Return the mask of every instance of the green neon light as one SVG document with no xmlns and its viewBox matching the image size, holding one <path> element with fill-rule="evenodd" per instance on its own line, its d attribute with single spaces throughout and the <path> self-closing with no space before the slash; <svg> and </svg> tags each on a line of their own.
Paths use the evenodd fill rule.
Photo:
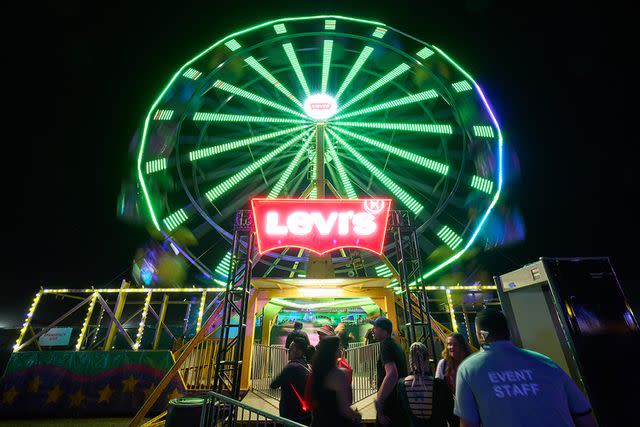
<svg viewBox="0 0 640 427">
<path fill-rule="evenodd" d="M 304 91 L 306 96 L 310 96 L 310 91 L 298 60 L 291 42 L 285 44 L 283 44 L 283 48 L 290 62 L 295 73 L 299 80 Z"/>
<path fill-rule="evenodd" d="M 445 224 L 437 234 L 438 237 L 448 246 L 454 251 L 464 240 L 457 234 L 447 226 Z"/>
<path fill-rule="evenodd" d="M 380 38 L 380 39 L 383 38 L 387 31 L 387 29 L 381 27 L 377 27 L 372 34 L 373 37 Z"/>
<path fill-rule="evenodd" d="M 490 126 L 476 125 L 478 126 L 473 126 L 474 135 L 478 137 L 491 138 L 495 137 L 493 130 L 494 129 Z"/>
<path fill-rule="evenodd" d="M 327 147 L 329 152 L 333 159 L 344 189 L 349 199 L 357 199 L 358 197 L 346 172 L 341 161 L 338 156 L 333 143 L 327 135 L 325 135 L 325 139 L 327 143 Z"/>
<path fill-rule="evenodd" d="M 281 23 L 279 24 L 275 24 L 273 27 L 276 34 L 282 34 L 287 32 L 287 30 L 285 24 Z"/>
<path fill-rule="evenodd" d="M 266 70 L 263 65 L 252 56 L 249 57 L 244 60 L 250 66 L 264 78 L 272 84 L 281 92 L 290 99 L 297 105 L 302 108 L 303 106 L 297 98 L 276 79 L 270 72 Z"/>
<path fill-rule="evenodd" d="M 265 98 L 220 80 L 217 80 L 212 87 L 222 90 L 247 99 L 270 107 L 302 117 L 306 117 L 306 115 Z"/>
<path fill-rule="evenodd" d="M 186 214 L 182 208 L 172 214 L 168 217 L 163 220 L 163 222 L 168 231 L 171 231 L 187 220 L 188 218 Z"/>
<path fill-rule="evenodd" d="M 452 134 L 453 130 L 452 126 L 448 124 L 428 124 L 406 123 L 382 123 L 360 122 L 348 122 L 338 121 L 334 124 L 343 126 L 360 127 L 380 129 L 399 130 L 414 132 L 418 132 L 438 134 Z"/>
<path fill-rule="evenodd" d="M 449 170 L 449 166 L 410 152 L 371 138 L 365 137 L 359 134 L 342 129 L 338 127 L 332 126 L 332 129 L 334 129 L 357 140 L 361 141 L 410 161 L 430 170 L 446 176 Z"/>
<path fill-rule="evenodd" d="M 225 44 L 230 50 L 235 51 L 242 47 L 241 46 L 239 42 L 238 42 L 234 39 L 228 40 L 230 41 L 225 42 Z"/>
<path fill-rule="evenodd" d="M 211 147 L 196 150 L 189 153 L 189 159 L 192 161 L 208 157 L 239 148 L 262 141 L 298 131 L 307 127 L 305 126 L 298 126 L 293 128 L 272 132 L 265 134 L 239 140 Z"/>
<path fill-rule="evenodd" d="M 365 46 L 355 62 L 353 66 L 347 75 L 336 95 L 335 98 L 337 101 L 343 93 L 351 82 L 355 76 L 364 64 L 374 49 L 369 46 Z"/>
<path fill-rule="evenodd" d="M 376 90 L 381 87 L 388 83 L 410 69 L 410 66 L 404 63 L 402 63 L 377 81 L 361 92 L 353 97 L 338 110 L 341 111 L 345 109 Z"/>
<path fill-rule="evenodd" d="M 154 117 L 154 120 L 159 121 L 165 121 L 169 120 L 173 117 L 174 111 L 175 110 L 157 110 L 157 111 Z"/>
<path fill-rule="evenodd" d="M 399 186 L 357 151 L 343 140 L 334 132 L 330 129 L 327 129 L 330 134 L 343 146 L 384 185 L 393 193 L 395 197 L 412 211 L 416 215 L 420 213 L 424 208 L 421 204 Z"/>
<path fill-rule="evenodd" d="M 293 138 L 270 153 L 261 158 L 235 174 L 207 192 L 205 196 L 210 202 L 214 202 L 218 198 L 244 179 L 268 162 L 305 136 L 307 132 L 303 132 Z"/>
<path fill-rule="evenodd" d="M 158 159 L 146 162 L 146 173 L 148 174 L 156 172 L 161 170 L 165 170 L 167 167 L 167 159 L 165 158 L 160 158 L 162 159 Z"/>
<path fill-rule="evenodd" d="M 217 266 L 214 271 L 219 275 L 225 278 L 227 278 L 230 267 L 231 256 L 231 252 L 227 252 Z"/>
<path fill-rule="evenodd" d="M 331 58 L 333 46 L 333 40 L 324 40 L 323 51 L 322 70 L 321 87 L 321 91 L 323 94 L 327 92 L 326 91 L 329 73 L 330 67 Z"/>
<path fill-rule="evenodd" d="M 428 47 L 424 47 L 416 53 L 417 56 L 423 59 L 425 59 L 434 54 L 434 52 L 430 49 Z"/>
<path fill-rule="evenodd" d="M 329 20 L 325 20 L 325 30 L 335 30 L 336 28 L 336 20 L 331 19 Z"/>
<path fill-rule="evenodd" d="M 300 304 L 288 301 L 284 299 L 278 298 L 272 298 L 269 302 L 282 306 L 300 309 L 314 309 L 326 307 L 345 307 L 358 306 L 363 305 L 372 304 L 371 298 L 367 297 L 362 298 L 346 299 L 342 301 L 338 301 L 319 303 L 304 304 Z M 299 277 L 303 277 L 301 274 Z"/>
<path fill-rule="evenodd" d="M 492 190 L 493 186 L 493 182 L 490 180 L 474 175 L 472 177 L 471 186 L 486 193 L 490 194 Z"/>
<path fill-rule="evenodd" d="M 452 84 L 452 86 L 456 92 L 460 93 L 461 92 L 468 91 L 472 90 L 472 86 L 465 80 L 461 80 L 463 81 L 456 82 Z"/>
<path fill-rule="evenodd" d="M 229 114 L 201 112 L 196 112 L 193 116 L 193 121 L 222 122 L 252 122 L 275 123 L 307 123 L 309 120 L 297 119 L 290 119 L 274 117 L 256 116 Z"/>
<path fill-rule="evenodd" d="M 306 141 L 300 149 L 292 161 L 271 190 L 267 197 L 271 199 L 278 197 L 278 196 L 284 187 L 290 176 L 297 168 L 302 159 L 306 154 L 307 149 L 314 135 L 315 134 L 311 133 Z"/>
<path fill-rule="evenodd" d="M 377 276 L 382 277 L 389 277 L 393 276 L 391 271 L 386 264 L 381 264 L 377 266 L 376 265 L 375 269 Z"/>
<path fill-rule="evenodd" d="M 192 68 L 189 68 L 184 74 L 183 72 L 183 76 L 193 80 L 197 80 L 202 74 L 201 72 Z"/>
<path fill-rule="evenodd" d="M 335 117 L 334 120 L 338 120 L 350 117 L 383 110 L 431 99 L 438 97 L 438 93 L 435 90 L 431 89 L 419 93 L 399 98 L 386 102 L 374 105 L 373 106 L 361 109 Z"/>
</svg>

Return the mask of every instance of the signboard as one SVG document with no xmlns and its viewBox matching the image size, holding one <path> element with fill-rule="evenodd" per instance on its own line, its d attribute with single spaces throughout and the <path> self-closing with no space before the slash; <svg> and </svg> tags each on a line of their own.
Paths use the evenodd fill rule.
<svg viewBox="0 0 640 427">
<path fill-rule="evenodd" d="M 40 336 L 38 341 L 40 346 L 65 346 L 69 345 L 70 340 L 73 329 L 72 327 L 55 327 L 50 329 L 44 334 Z"/>
<path fill-rule="evenodd" d="M 319 120 L 327 119 L 335 115 L 337 111 L 337 105 L 335 99 L 328 95 L 324 94 L 315 94 L 317 95 L 312 95 L 305 101 L 303 106 L 304 110 L 308 116 L 314 119 Z"/>
<path fill-rule="evenodd" d="M 358 248 L 381 255 L 385 241 L 391 199 L 271 199 L 253 198 L 251 202 L 259 250 L 261 254 L 275 249 L 291 247 L 303 248 L 320 255 L 342 248 Z"/>
</svg>

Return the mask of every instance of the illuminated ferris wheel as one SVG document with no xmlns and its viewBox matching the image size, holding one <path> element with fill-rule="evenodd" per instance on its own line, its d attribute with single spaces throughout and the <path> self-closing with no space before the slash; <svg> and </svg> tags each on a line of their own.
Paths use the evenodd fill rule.
<svg viewBox="0 0 640 427">
<path fill-rule="evenodd" d="M 383 197 L 393 199 L 393 209 L 409 211 L 417 228 L 426 279 L 458 258 L 471 245 L 498 198 L 502 182 L 502 139 L 498 123 L 479 85 L 443 51 L 382 23 L 337 16 L 286 18 L 254 26 L 223 38 L 183 65 L 163 89 L 147 114 L 138 155 L 138 179 L 151 220 L 167 239 L 179 246 L 173 237 L 182 231 L 193 235 L 197 243 L 179 249 L 211 283 L 226 283 L 235 211 L 249 208 L 249 199 L 259 196 L 270 198 L 346 198 Z M 304 250 L 287 249 L 264 254 L 253 274 L 277 277 L 304 277 L 308 255 Z M 330 254 L 337 277 L 354 275 L 354 250 L 340 250 Z M 367 276 L 392 275 L 386 266 L 371 254 L 355 253 Z M 430 263 L 427 256 L 438 248 L 445 252 L 445 258 Z M 323 141 L 320 150 L 317 144 L 319 131 Z M 315 185 L 322 176 L 323 188 Z"/>
</svg>

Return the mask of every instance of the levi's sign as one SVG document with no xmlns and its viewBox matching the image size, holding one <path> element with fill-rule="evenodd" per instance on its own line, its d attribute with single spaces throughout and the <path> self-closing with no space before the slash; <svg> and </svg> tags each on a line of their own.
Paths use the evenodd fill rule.
<svg viewBox="0 0 640 427">
<path fill-rule="evenodd" d="M 388 217 L 391 203 L 391 199 L 359 199 L 355 200 L 337 199 L 267 199 L 255 198 L 251 200 L 254 224 L 257 232 L 258 248 L 261 253 L 280 248 L 297 247 L 321 254 L 342 248 L 360 248 L 378 254 L 382 253 L 386 235 Z"/>
</svg>

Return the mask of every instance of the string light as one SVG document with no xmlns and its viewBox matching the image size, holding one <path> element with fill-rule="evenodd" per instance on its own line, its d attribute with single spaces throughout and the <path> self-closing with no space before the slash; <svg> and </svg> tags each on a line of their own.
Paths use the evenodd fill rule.
<svg viewBox="0 0 640 427">
<path fill-rule="evenodd" d="M 84 322 L 82 326 L 81 331 L 76 343 L 75 351 L 79 351 L 81 347 L 83 341 L 89 324 L 97 298 L 98 294 L 97 292 L 94 292 L 91 298 L 88 310 Z"/>
<path fill-rule="evenodd" d="M 458 326 L 456 321 L 455 314 L 453 307 L 453 303 L 451 295 L 451 290 L 447 287 L 446 292 L 446 293 L 449 311 L 451 319 L 453 331 L 456 332 L 458 331 Z"/>
<path fill-rule="evenodd" d="M 137 333 L 135 342 L 132 348 L 137 351 L 139 348 L 142 338 L 144 330 L 144 327 L 152 295 L 152 291 L 148 291 L 145 300 Z"/>
<path fill-rule="evenodd" d="M 19 336 L 13 348 L 13 352 L 17 352 L 19 349 L 25 334 L 31 322 L 32 318 L 37 306 L 40 299 L 44 292 L 42 288 L 35 296 L 31 306 L 23 323 L 20 332 Z"/>
<path fill-rule="evenodd" d="M 203 291 L 202 294 L 199 309 L 197 321 L 196 333 L 200 332 L 202 321 L 203 315 L 206 299 L 207 291 Z"/>
</svg>

